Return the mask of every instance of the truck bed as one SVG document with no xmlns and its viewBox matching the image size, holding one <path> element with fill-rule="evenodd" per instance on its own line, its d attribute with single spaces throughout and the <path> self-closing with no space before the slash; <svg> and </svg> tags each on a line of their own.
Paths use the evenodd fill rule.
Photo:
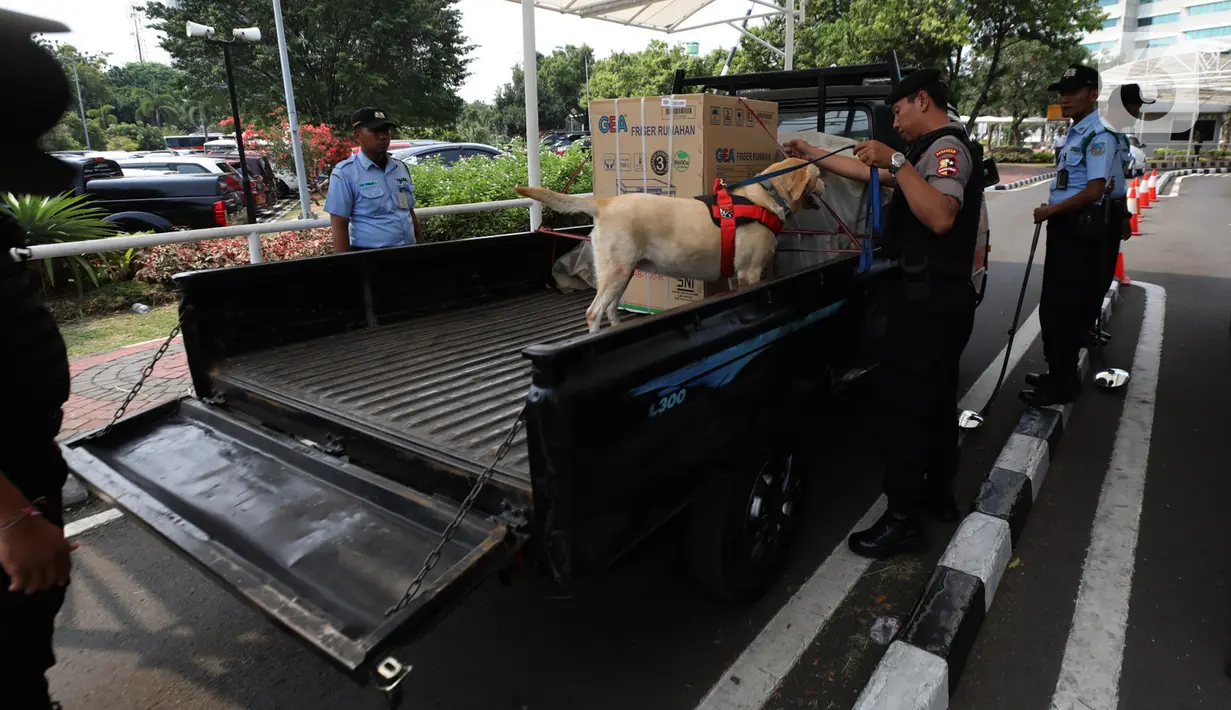
<svg viewBox="0 0 1231 710">
<path fill-rule="evenodd" d="M 586 333 L 585 311 L 594 292 L 564 294 L 546 289 L 538 293 L 246 354 L 222 361 L 217 377 L 240 387 L 258 387 L 432 446 L 483 465 L 489 464 L 525 398 L 530 382 L 531 363 L 520 354 L 529 345 L 553 342 Z M 530 483 L 528 458 L 524 428 L 498 470 Z"/>
</svg>

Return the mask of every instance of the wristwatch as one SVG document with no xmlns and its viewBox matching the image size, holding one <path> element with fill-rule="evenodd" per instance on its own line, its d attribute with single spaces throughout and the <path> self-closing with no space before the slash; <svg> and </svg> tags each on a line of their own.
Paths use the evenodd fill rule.
<svg viewBox="0 0 1231 710">
<path fill-rule="evenodd" d="M 891 164 L 888 169 L 890 174 L 893 175 L 906 164 L 906 158 L 902 152 L 895 152 L 891 157 Z"/>
</svg>

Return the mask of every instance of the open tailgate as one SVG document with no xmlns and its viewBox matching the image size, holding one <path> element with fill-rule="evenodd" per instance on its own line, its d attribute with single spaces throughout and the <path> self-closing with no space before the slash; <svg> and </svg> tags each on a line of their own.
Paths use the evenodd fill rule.
<svg viewBox="0 0 1231 710">
<path fill-rule="evenodd" d="M 217 583 L 291 632 L 355 679 L 363 681 L 393 647 L 412 641 L 510 556 L 520 538 L 503 522 L 468 512 L 413 603 L 388 617 L 385 612 L 397 603 L 457 510 L 455 503 L 424 496 L 277 432 L 249 424 L 220 408 L 187 398 L 159 406 L 123 421 L 103 437 L 78 437 L 62 446 L 71 469 L 104 498 L 110 500 L 211 575 Z"/>
</svg>

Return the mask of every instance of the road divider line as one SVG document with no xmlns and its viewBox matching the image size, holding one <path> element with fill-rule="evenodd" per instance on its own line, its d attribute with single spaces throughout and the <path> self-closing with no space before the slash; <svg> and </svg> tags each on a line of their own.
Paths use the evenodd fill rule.
<svg viewBox="0 0 1231 710">
<path fill-rule="evenodd" d="M 65 538 L 71 538 L 121 518 L 124 515 L 117 509 L 112 508 L 76 521 L 69 522 L 63 527 Z"/>
<path fill-rule="evenodd" d="M 1133 363 L 1133 376 L 1129 383 L 1109 465 L 1103 482 L 1062 665 L 1051 705 L 1054 710 L 1117 710 L 1119 702 L 1119 688 L 1140 519 L 1143 502 L 1163 344 L 1166 290 L 1153 284 L 1136 282 L 1146 293 L 1145 313 Z"/>
<path fill-rule="evenodd" d="M 763 628 L 735 662 L 723 673 L 698 706 L 696 710 L 754 710 L 763 706 L 797 662 L 873 561 L 848 551 L 845 535 L 833 551 L 793 596 Z M 961 398 L 959 408 L 982 408 L 994 388 L 1005 353 L 1004 347 Z M 1009 356 L 1008 372 L 1012 373 L 1040 333 L 1037 306 L 1018 332 Z M 884 512 L 887 501 L 881 495 L 849 533 L 869 527 Z"/>
</svg>

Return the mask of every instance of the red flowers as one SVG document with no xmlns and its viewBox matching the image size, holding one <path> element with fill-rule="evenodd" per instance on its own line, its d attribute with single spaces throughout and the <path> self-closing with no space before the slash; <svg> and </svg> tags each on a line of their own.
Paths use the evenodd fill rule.
<svg viewBox="0 0 1231 710">
<path fill-rule="evenodd" d="M 181 272 L 217 268 L 249 263 L 246 236 L 180 244 L 160 245 L 147 250 L 138 258 L 140 265 L 135 277 L 139 280 L 150 282 L 169 282 L 174 275 Z M 295 259 L 332 253 L 332 239 L 328 227 L 296 232 L 285 232 L 263 235 L 261 240 L 264 259 L 268 261 Z"/>
</svg>

